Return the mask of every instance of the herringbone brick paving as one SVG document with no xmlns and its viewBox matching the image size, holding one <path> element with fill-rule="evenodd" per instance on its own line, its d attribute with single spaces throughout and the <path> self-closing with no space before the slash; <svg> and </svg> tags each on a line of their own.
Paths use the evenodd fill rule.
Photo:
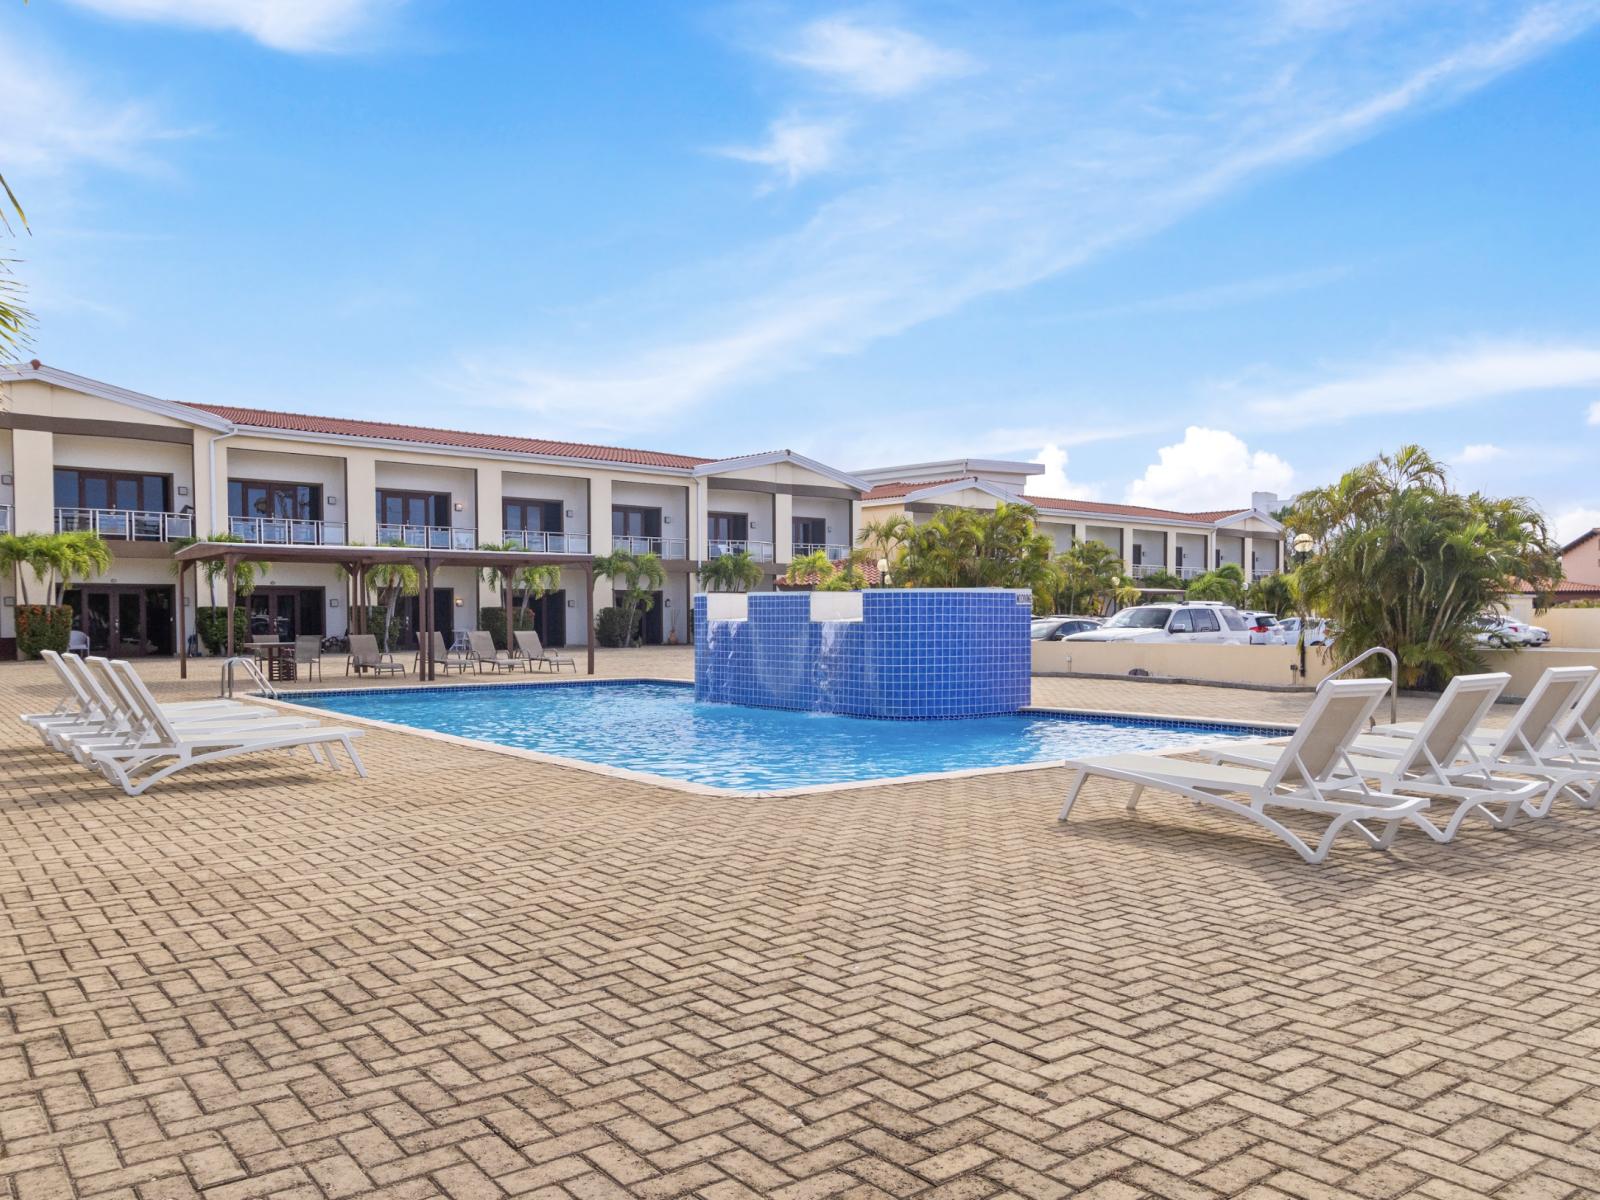
<svg viewBox="0 0 1600 1200">
<path fill-rule="evenodd" d="M 1158 796 L 1129 819 L 1109 787 L 1088 790 L 1071 827 L 1055 825 L 1063 774 L 1056 770 L 770 801 L 705 798 L 392 733 L 366 736 L 367 782 L 278 758 L 197 772 L 135 800 L 120 796 L 48 753 L 7 717 L 0 727 L 0 1193 L 20 1200 L 293 1197 L 923 1197 L 1563 1197 L 1600 1194 L 1600 814 L 1572 813 L 1504 835 L 1473 828 L 1453 847 L 1405 836 L 1391 856 L 1346 843 L 1327 867 L 1311 869 L 1265 835 Z M 1042 702 L 1282 718 L 1304 706 L 1303 696 L 1044 679 Z M 0 668 L 0 711 L 37 709 L 55 698 L 39 666 Z M 683 652 L 606 656 L 606 674 L 683 673 Z M 212 668 L 181 689 L 170 664 L 149 665 L 161 695 L 205 694 Z"/>
</svg>

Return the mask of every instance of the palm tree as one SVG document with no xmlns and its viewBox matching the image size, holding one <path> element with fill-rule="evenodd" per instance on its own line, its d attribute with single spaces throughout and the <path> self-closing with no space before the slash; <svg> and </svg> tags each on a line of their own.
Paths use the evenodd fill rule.
<svg viewBox="0 0 1600 1200">
<path fill-rule="evenodd" d="M 535 601 L 561 588 L 561 567 L 555 564 L 523 565 L 508 565 L 483 568 L 480 574 L 484 582 L 499 587 L 508 598 L 517 597 L 515 616 L 509 611 L 505 614 L 507 622 L 507 645 L 510 646 L 511 630 L 521 628 L 531 628 L 531 605 Z M 526 553 L 525 547 L 515 541 L 508 540 L 498 544 L 481 544 L 478 549 L 496 551 L 514 551 Z"/>
<path fill-rule="evenodd" d="M 875 560 L 888 563 L 892 572 L 902 546 L 915 533 L 916 525 L 908 515 L 901 513 L 876 520 L 867 521 L 862 526 L 857 538 L 858 546 L 871 554 Z"/>
<path fill-rule="evenodd" d="M 420 589 L 420 572 L 415 565 L 405 562 L 384 562 L 371 566 L 366 573 L 368 583 L 374 590 L 375 606 L 384 609 L 384 621 L 382 651 L 391 652 L 397 603 L 401 596 L 416 596 Z"/>
<path fill-rule="evenodd" d="M 0 360 L 10 359 L 26 346 L 28 332 L 33 324 L 33 315 L 22 303 L 23 289 L 12 273 L 13 260 L 0 258 Z M 0 224 L 9 236 L 13 231 L 6 213 L 7 206 L 24 230 L 28 230 L 27 220 L 19 201 L 4 177 L 0 174 L 0 189 L 7 204 L 0 204 Z"/>
<path fill-rule="evenodd" d="M 821 588 L 835 575 L 836 570 L 825 550 L 817 550 L 793 559 L 786 569 L 785 582 L 794 585 L 802 585 L 815 576 L 815 586 Z"/>
<path fill-rule="evenodd" d="M 626 549 L 617 549 L 607 555 L 595 556 L 594 573 L 611 579 L 614 586 L 620 585 L 624 594 L 618 607 L 622 610 L 625 622 L 624 647 L 630 646 L 643 613 L 654 605 L 653 593 L 665 583 L 665 571 L 659 556 L 653 553 L 637 555 Z"/>
<path fill-rule="evenodd" d="M 895 566 L 896 582 L 925 587 L 1034 587 L 1050 576 L 1051 543 L 1048 536 L 1038 532 L 1034 523 L 1035 510 L 1025 504 L 1001 502 L 990 512 L 951 508 L 940 509 L 927 523 L 911 530 L 901 546 Z"/>
<path fill-rule="evenodd" d="M 251 595 L 258 583 L 258 577 L 270 569 L 270 563 L 262 560 L 246 560 L 238 563 L 235 570 L 235 594 L 240 597 Z M 195 565 L 208 585 L 211 607 L 217 607 L 217 588 L 219 581 L 225 581 L 227 567 L 223 559 L 210 559 Z M 248 544 L 246 538 L 232 533 L 214 533 L 207 537 L 186 537 L 173 539 L 172 546 L 175 551 L 200 542 Z M 174 577 L 190 564 L 174 562 L 171 570 Z M 345 574 L 340 567 L 341 578 Z"/>
<path fill-rule="evenodd" d="M 1247 585 L 1243 568 L 1233 563 L 1224 563 L 1191 581 L 1186 591 L 1186 598 L 1193 600 L 1215 601 L 1235 605 L 1243 604 Z"/>
<path fill-rule="evenodd" d="M 66 591 L 74 581 L 85 581 L 109 570 L 112 564 L 112 553 L 100 535 L 92 531 L 68 531 L 48 537 L 46 541 L 52 544 L 51 558 L 55 579 L 53 602 L 60 605 Z"/>
<path fill-rule="evenodd" d="M 1087 611 L 1095 613 L 1108 611 L 1113 607 L 1137 602 L 1138 592 L 1132 579 L 1125 574 L 1121 557 L 1117 552 L 1101 542 L 1086 540 L 1076 543 L 1053 560 L 1050 572 L 1036 588 L 1036 601 L 1043 600 L 1047 612 L 1076 613 Z"/>
<path fill-rule="evenodd" d="M 24 604 L 41 603 L 59 605 L 66 591 L 74 581 L 89 579 L 109 569 L 112 562 L 111 552 L 102 538 L 92 531 L 71 531 L 51 534 L 0 534 L 0 569 L 13 572 L 17 582 L 19 597 Z M 44 594 L 37 601 L 27 583 L 30 573 Z"/>
<path fill-rule="evenodd" d="M 721 555 L 706 562 L 699 568 L 698 576 L 703 587 L 710 591 L 745 592 L 760 584 L 763 577 L 763 571 L 759 563 L 753 560 L 746 550 Z"/>
<path fill-rule="evenodd" d="M 1473 634 L 1474 617 L 1497 606 L 1522 583 L 1548 587 L 1561 578 L 1560 555 L 1537 508 L 1522 498 L 1499 499 L 1452 491 L 1444 465 L 1414 444 L 1348 471 L 1334 484 L 1302 494 L 1287 517 L 1290 530 L 1310 536 L 1314 549 L 1297 574 L 1304 605 L 1334 620 L 1340 630 L 1333 652 L 1343 662 L 1371 646 L 1384 646 L 1398 655 L 1404 685 L 1440 686 L 1456 673 L 1477 669 L 1479 655 Z"/>
</svg>

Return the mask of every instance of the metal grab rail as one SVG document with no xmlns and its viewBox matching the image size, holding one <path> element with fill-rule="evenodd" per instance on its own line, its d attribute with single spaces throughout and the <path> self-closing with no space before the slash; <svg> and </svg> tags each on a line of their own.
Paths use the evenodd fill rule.
<svg viewBox="0 0 1600 1200">
<path fill-rule="evenodd" d="M 1376 646 L 1366 650 L 1325 677 L 1317 686 L 1317 691 L 1325 684 L 1347 673 L 1367 659 L 1379 654 L 1389 660 L 1391 671 L 1390 706 L 1390 724 L 1398 723 L 1398 675 L 1399 665 L 1397 656 L 1386 647 Z"/>
<path fill-rule="evenodd" d="M 253 657 L 236 655 L 228 658 L 222 663 L 222 673 L 219 696 L 223 698 L 232 698 L 234 689 L 234 667 L 242 667 L 246 675 L 250 677 L 260 691 L 268 697 L 275 699 L 279 697 L 277 691 L 260 671 L 259 666 Z"/>
<path fill-rule="evenodd" d="M 151 541 L 166 541 L 193 536 L 194 522 L 191 514 L 157 511 L 79 507 L 58 507 L 53 511 L 56 532 L 92 531 L 107 539 Z"/>
</svg>

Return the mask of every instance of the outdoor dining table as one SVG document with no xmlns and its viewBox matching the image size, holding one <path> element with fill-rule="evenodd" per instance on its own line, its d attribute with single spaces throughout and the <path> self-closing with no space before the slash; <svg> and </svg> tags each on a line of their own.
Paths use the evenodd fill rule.
<svg viewBox="0 0 1600 1200">
<path fill-rule="evenodd" d="M 291 682 L 297 679 L 295 648 L 294 642 L 271 642 L 253 641 L 247 642 L 245 648 L 265 662 L 268 682 Z"/>
</svg>

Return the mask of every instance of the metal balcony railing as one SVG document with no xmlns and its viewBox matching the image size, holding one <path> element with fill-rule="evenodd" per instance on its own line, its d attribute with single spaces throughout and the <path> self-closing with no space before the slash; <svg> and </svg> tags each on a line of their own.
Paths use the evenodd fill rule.
<svg viewBox="0 0 1600 1200">
<path fill-rule="evenodd" d="M 535 553 L 566 554 L 590 554 L 590 542 L 588 534 L 556 531 L 539 531 L 517 530 L 504 531 L 502 541 L 516 544 L 522 549 Z"/>
<path fill-rule="evenodd" d="M 348 542 L 345 523 L 285 518 L 233 516 L 229 518 L 229 533 L 252 543 L 274 545 L 342 545 Z"/>
<path fill-rule="evenodd" d="M 707 558 L 714 558 L 742 552 L 747 553 L 752 560 L 760 562 L 771 562 L 774 558 L 774 544 L 770 542 L 746 540 L 709 541 L 707 549 Z"/>
<path fill-rule="evenodd" d="M 623 535 L 613 535 L 613 549 L 623 549 L 637 555 L 652 553 L 663 559 L 687 559 L 687 542 L 683 539 L 677 539 Z"/>
<path fill-rule="evenodd" d="M 1180 579 L 1195 579 L 1206 573 L 1206 567 L 1186 566 L 1180 566 L 1173 569 L 1173 573 L 1177 575 Z"/>
<path fill-rule="evenodd" d="M 1154 563 L 1132 564 L 1130 571 L 1131 576 L 1136 580 L 1145 578 L 1160 573 L 1164 573 L 1169 570 L 1164 564 Z"/>
<path fill-rule="evenodd" d="M 831 562 L 848 557 L 851 547 L 840 544 L 804 543 L 795 543 L 793 547 L 794 556 L 798 558 L 821 551 L 825 553 Z"/>
<path fill-rule="evenodd" d="M 56 532 L 92 531 L 109 540 L 165 541 L 194 536 L 194 522 L 191 514 L 130 510 L 57 507 L 54 519 Z M 9 510 L 8 506 L 6 527 L 9 532 Z"/>
<path fill-rule="evenodd" d="M 477 547 L 477 532 L 475 528 L 429 526 L 380 523 L 377 527 L 377 541 L 381 544 L 398 544 L 414 548 L 471 550 Z"/>
</svg>

